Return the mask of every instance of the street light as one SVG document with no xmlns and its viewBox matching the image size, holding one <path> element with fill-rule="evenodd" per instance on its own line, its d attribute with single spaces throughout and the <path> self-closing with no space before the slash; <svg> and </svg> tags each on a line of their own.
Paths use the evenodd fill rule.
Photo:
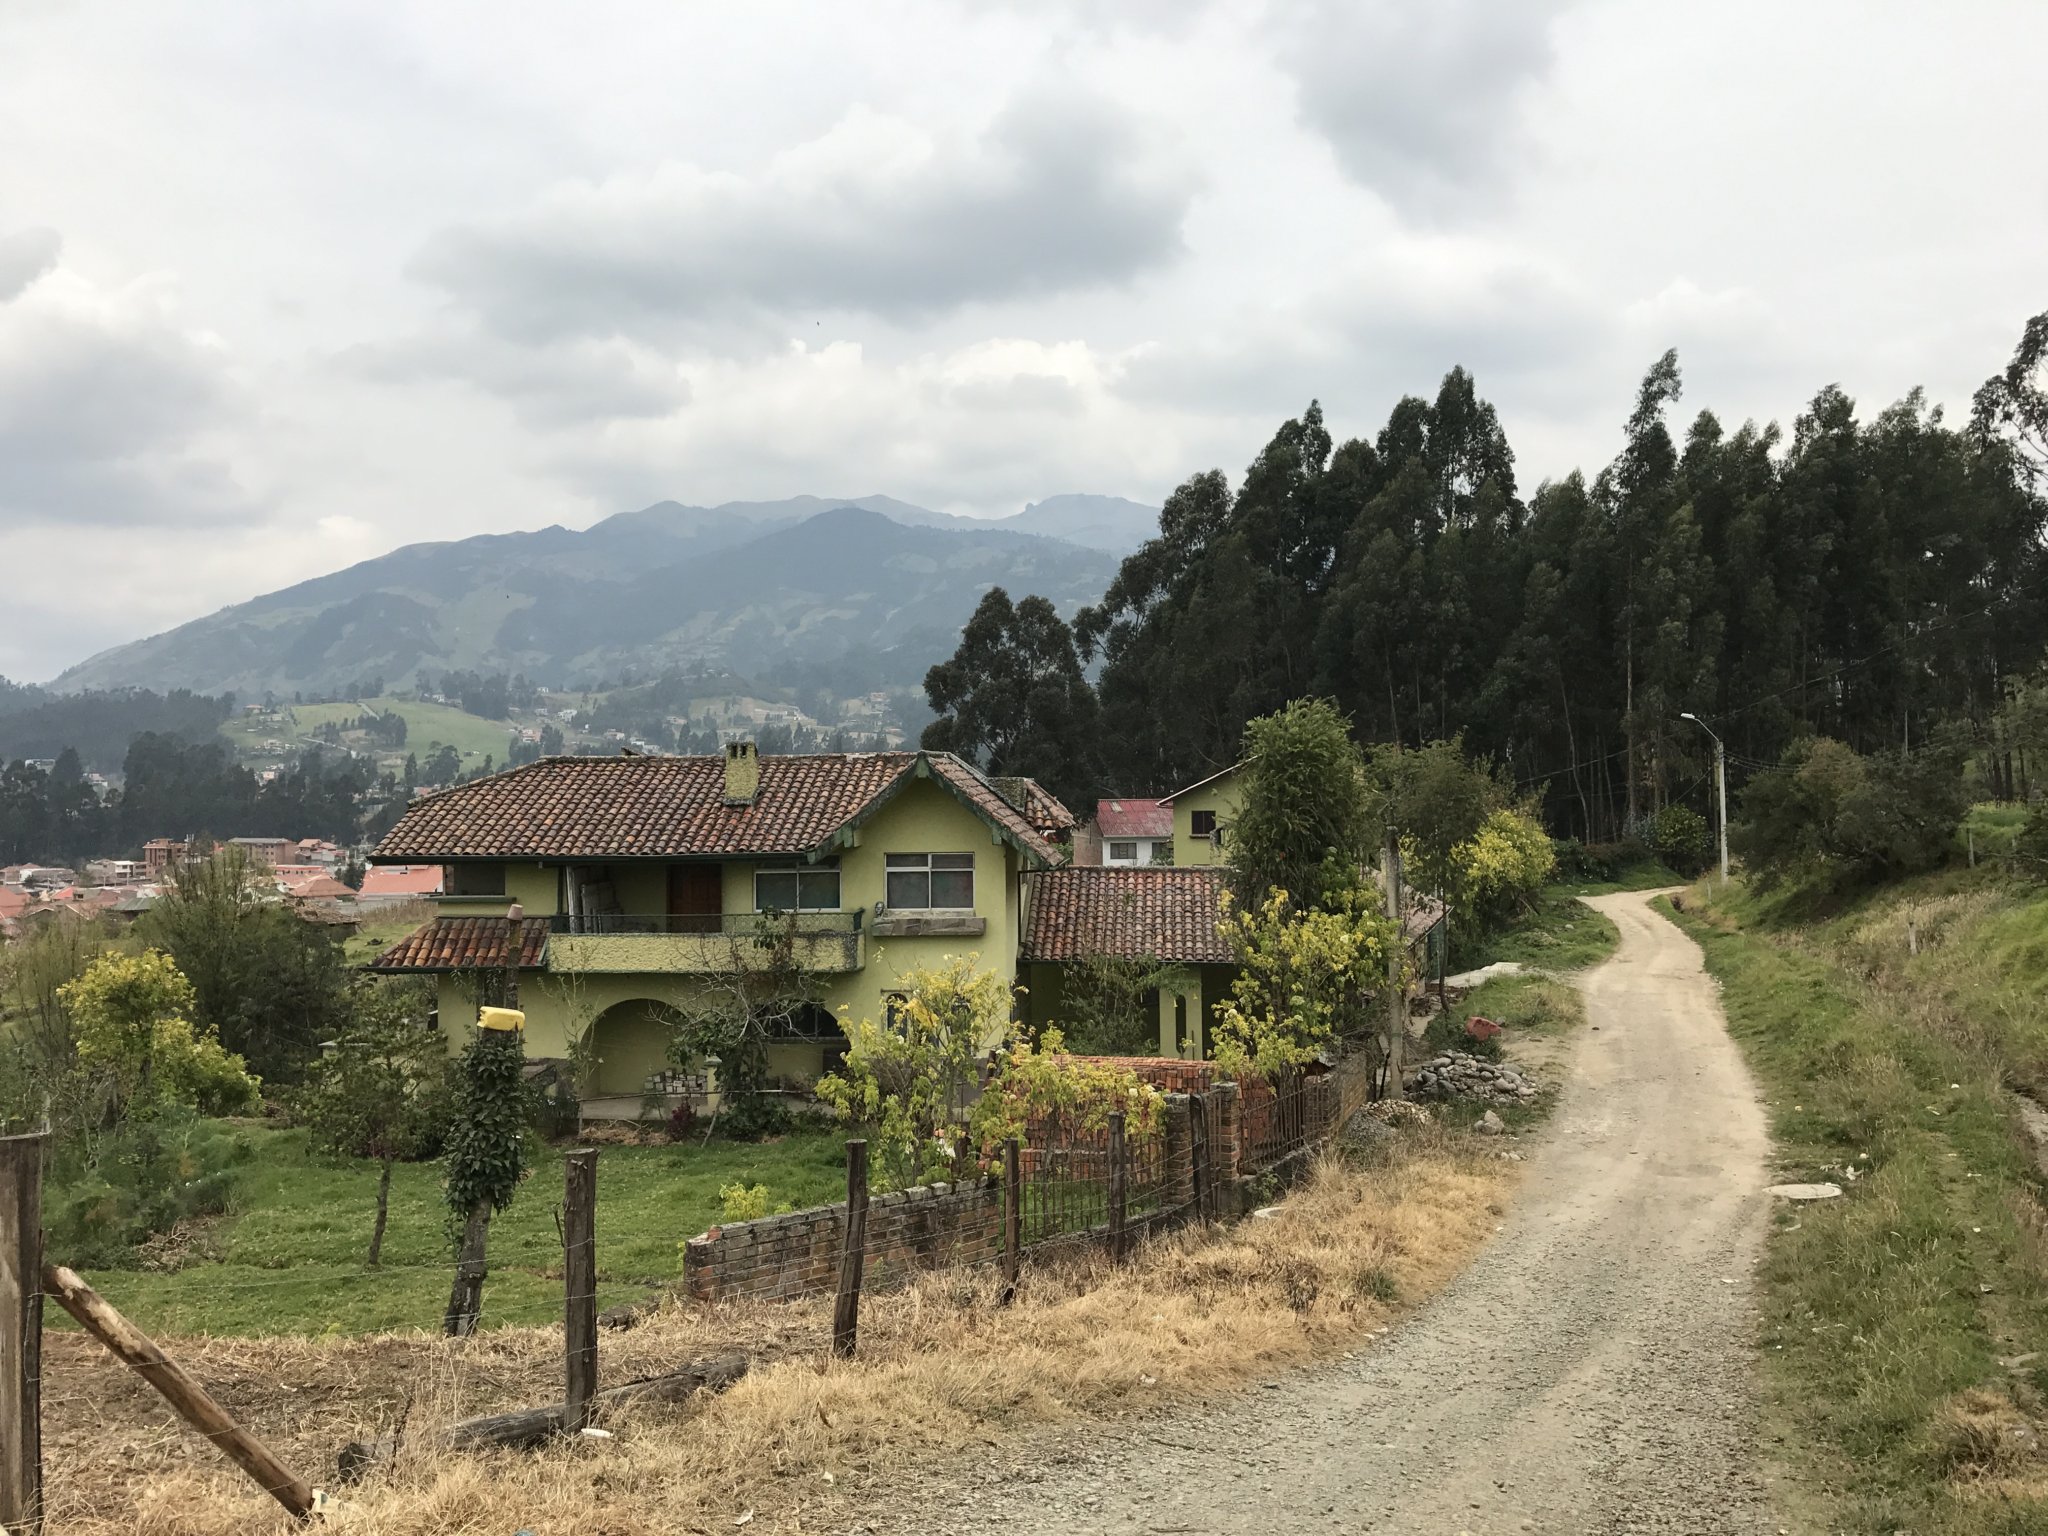
<svg viewBox="0 0 2048 1536">
<path fill-rule="evenodd" d="M 1721 880 L 1725 883 L 1729 873 L 1729 861 L 1727 827 L 1725 748 L 1722 739 L 1693 712 L 1682 712 L 1679 717 L 1697 724 L 1713 739 L 1715 746 L 1715 765 L 1719 820 L 1719 864 Z"/>
</svg>

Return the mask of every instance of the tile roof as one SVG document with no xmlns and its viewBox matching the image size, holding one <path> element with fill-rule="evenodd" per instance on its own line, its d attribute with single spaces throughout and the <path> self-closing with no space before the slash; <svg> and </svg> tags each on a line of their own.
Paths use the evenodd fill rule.
<svg viewBox="0 0 2048 1536">
<path fill-rule="evenodd" d="M 441 892 L 443 881 L 443 868 L 438 864 L 414 865 L 401 864 L 390 866 L 374 866 L 366 869 L 359 895 L 365 897 L 396 895 L 432 895 Z"/>
<path fill-rule="evenodd" d="M 422 798 L 409 808 L 370 856 L 378 863 L 421 863 L 470 858 L 573 858 L 706 857 L 809 853 L 823 850 L 838 831 L 865 818 L 926 759 L 932 775 L 1041 862 L 1057 863 L 1059 852 L 976 770 L 950 754 L 874 753 L 761 756 L 758 791 L 749 805 L 724 804 L 724 756 L 550 758 Z"/>
<path fill-rule="evenodd" d="M 1129 798 L 1099 799 L 1096 811 L 1096 822 L 1104 838 L 1162 839 L 1173 836 L 1172 809 L 1164 800 Z"/>
<path fill-rule="evenodd" d="M 1054 869 L 1029 876 L 1029 914 L 1019 956 L 1023 960 L 1065 962 L 1100 954 L 1195 964 L 1228 964 L 1234 956 L 1217 927 L 1225 872 L 1215 867 L 1176 868 L 1091 866 Z"/>
<path fill-rule="evenodd" d="M 990 776 L 990 783 L 1040 832 L 1053 837 L 1079 826 L 1079 818 L 1056 797 L 1033 778 L 1013 776 L 1004 777 Z"/>
<path fill-rule="evenodd" d="M 297 899 L 320 899 L 353 901 L 358 894 L 355 890 L 323 871 L 300 877 L 289 878 L 282 882 L 288 895 Z"/>
<path fill-rule="evenodd" d="M 445 916 L 429 922 L 371 960 L 369 969 L 382 972 L 439 971 L 502 968 L 506 936 L 506 920 L 500 917 Z M 549 922 L 548 918 L 524 918 L 520 967 L 526 969 L 540 968 L 544 961 Z"/>
<path fill-rule="evenodd" d="M 1405 942 L 1412 944 L 1421 938 L 1443 920 L 1445 913 L 1444 903 L 1426 894 L 1411 891 L 1406 893 L 1403 916 L 1403 936 Z"/>
</svg>

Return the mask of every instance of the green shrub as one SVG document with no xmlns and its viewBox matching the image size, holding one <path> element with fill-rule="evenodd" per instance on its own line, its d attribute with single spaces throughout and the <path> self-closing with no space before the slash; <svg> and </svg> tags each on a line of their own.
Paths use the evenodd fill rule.
<svg viewBox="0 0 2048 1536">
<path fill-rule="evenodd" d="M 1731 841 L 1762 887 L 1783 881 L 1822 889 L 1841 888 L 1931 870 L 1949 858 L 1967 805 L 1959 757 L 1942 750 L 1860 756 L 1843 743 L 1827 738 L 1807 738 L 1788 747 L 1778 767 L 1756 775 L 1742 795 L 1742 820 L 1731 829 Z"/>
<path fill-rule="evenodd" d="M 247 1138 L 175 1106 L 146 1119 L 127 1122 L 96 1141 L 90 1163 L 56 1168 L 47 1220 L 52 1254 L 71 1266 L 121 1267 L 132 1262 L 133 1246 L 183 1220 L 222 1213 L 228 1208 L 235 1167 L 251 1155 Z"/>
<path fill-rule="evenodd" d="M 766 1184 L 736 1182 L 721 1186 L 720 1191 L 722 1220 L 727 1223 L 741 1223 L 762 1219 L 770 1213 L 771 1194 Z"/>
<path fill-rule="evenodd" d="M 1674 802 L 1665 806 L 1657 815 L 1653 824 L 1654 851 L 1664 863 L 1682 875 L 1691 876 L 1706 868 L 1710 860 L 1710 833 L 1707 819 L 1686 805 Z"/>
</svg>

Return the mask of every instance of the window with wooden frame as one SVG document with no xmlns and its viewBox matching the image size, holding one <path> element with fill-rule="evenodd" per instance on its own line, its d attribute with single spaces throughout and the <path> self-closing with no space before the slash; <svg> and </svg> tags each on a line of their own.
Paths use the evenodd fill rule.
<svg viewBox="0 0 2048 1536">
<path fill-rule="evenodd" d="M 886 854 L 886 901 L 889 909 L 897 911 L 972 911 L 974 907 L 974 854 L 968 853 Z"/>
<path fill-rule="evenodd" d="M 830 865 L 757 867 L 754 873 L 754 907 L 757 912 L 837 911 L 841 904 L 839 868 Z"/>
<path fill-rule="evenodd" d="M 1199 809 L 1191 811 L 1191 834 L 1196 837 L 1213 838 L 1217 829 L 1217 818 L 1214 809 L 1204 810 Z"/>
</svg>

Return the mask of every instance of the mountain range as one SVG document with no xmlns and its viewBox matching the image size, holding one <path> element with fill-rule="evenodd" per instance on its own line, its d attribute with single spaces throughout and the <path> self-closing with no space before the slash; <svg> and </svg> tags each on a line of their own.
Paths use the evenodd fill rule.
<svg viewBox="0 0 2048 1536">
<path fill-rule="evenodd" d="M 756 676 L 861 658 L 876 687 L 913 678 L 952 651 L 961 627 L 989 586 L 1042 594 L 1067 613 L 1100 597 L 1120 558 L 1156 532 L 1157 509 L 1120 498 L 1077 494 L 1051 497 L 1009 517 L 983 520 L 935 512 L 883 496 L 791 499 L 697 507 L 668 502 L 606 518 L 585 530 L 550 528 L 415 545 L 224 609 L 157 635 L 104 651 L 69 669 L 49 685 L 58 692 L 129 687 L 259 696 L 335 692 L 378 676 L 391 688 L 448 668 L 516 672 L 557 687 L 702 661 Z"/>
</svg>

